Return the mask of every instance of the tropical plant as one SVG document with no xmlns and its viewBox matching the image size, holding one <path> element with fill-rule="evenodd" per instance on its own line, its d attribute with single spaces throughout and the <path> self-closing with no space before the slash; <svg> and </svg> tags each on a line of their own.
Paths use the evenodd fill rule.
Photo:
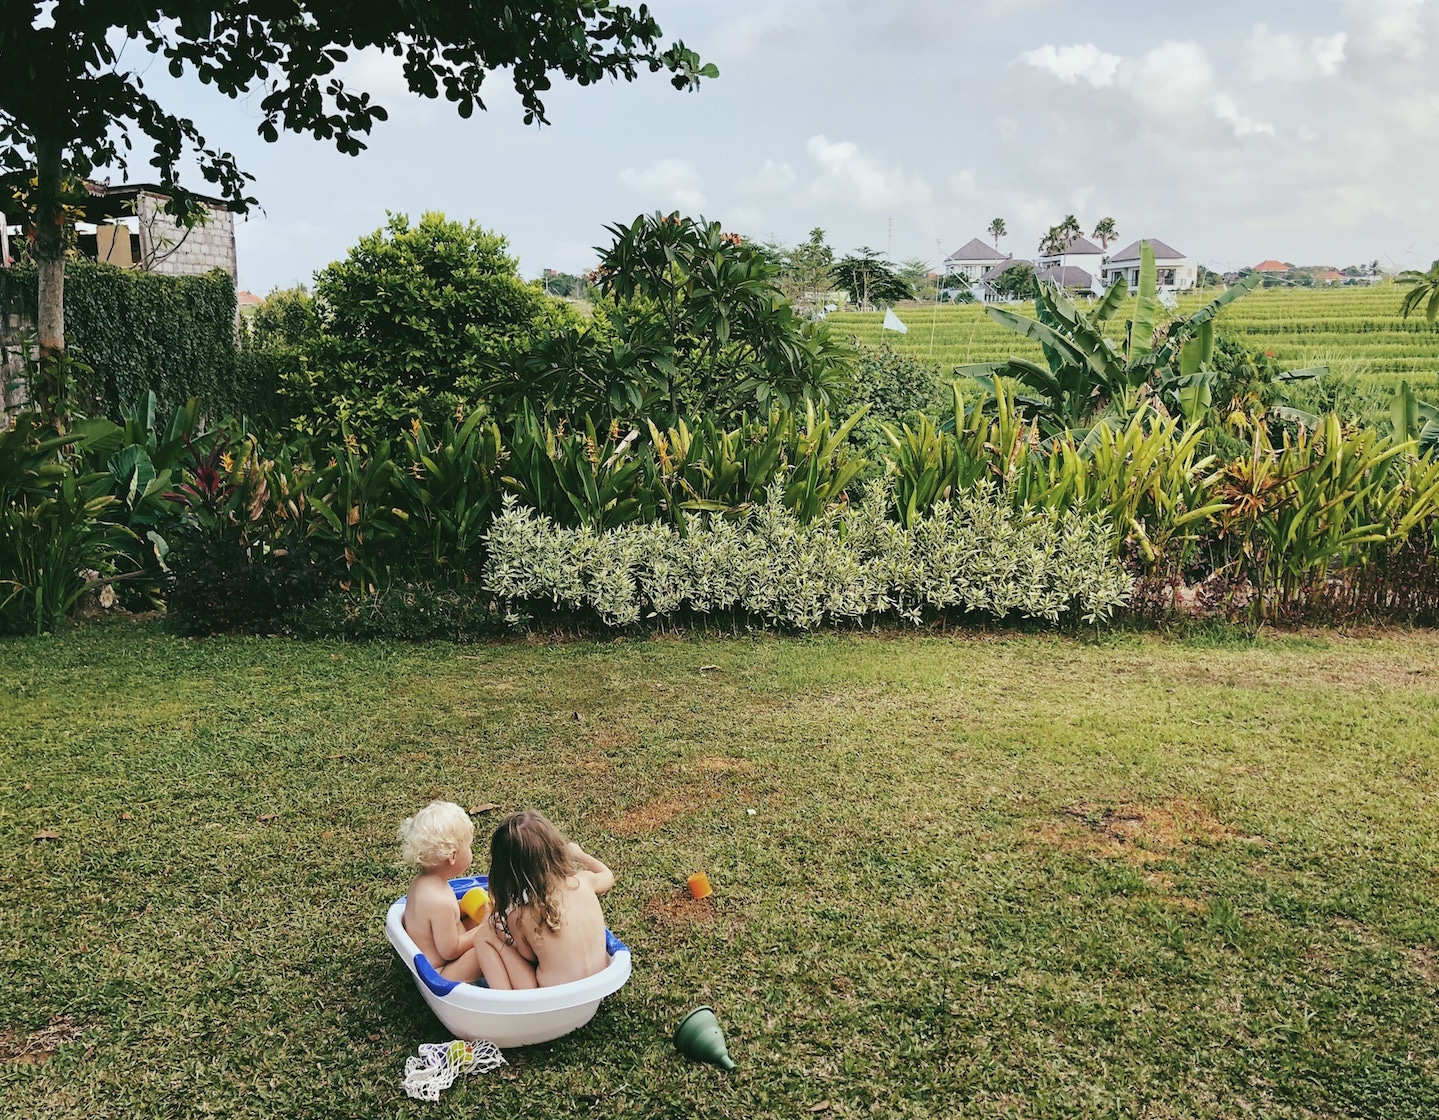
<svg viewBox="0 0 1439 1120">
<path fill-rule="evenodd" d="M 1115 220 L 1111 217 L 1104 217 L 1096 225 L 1091 236 L 1098 240 L 1103 250 L 1107 251 L 1109 243 L 1118 238 L 1118 232 Z"/>
<path fill-rule="evenodd" d="M 1212 404 L 1214 320 L 1219 311 L 1258 284 L 1253 278 L 1235 285 L 1201 309 L 1160 329 L 1154 254 L 1146 241 L 1141 248 L 1140 283 L 1133 316 L 1128 322 L 1122 346 L 1105 335 L 1104 326 L 1123 304 L 1129 290 L 1123 277 L 1117 280 L 1090 311 L 1081 310 L 1055 283 L 1040 282 L 1036 299 L 1036 319 L 993 306 L 985 311 L 993 320 L 1040 345 L 1048 368 L 1022 358 L 964 366 L 956 371 L 991 387 L 996 377 L 1009 376 L 1036 394 L 1017 399 L 1038 418 L 1048 434 L 1087 428 L 1096 417 L 1105 416 L 1122 423 L 1148 394 L 1157 397 L 1165 407 L 1178 410 L 1194 423 Z"/>
<path fill-rule="evenodd" d="M 54 629 L 69 615 L 86 591 L 97 585 L 122 562 L 132 534 L 117 522 L 118 503 L 110 492 L 112 477 L 105 471 L 80 471 L 62 455 L 77 439 L 72 435 L 57 435 L 34 414 L 21 413 L 11 428 L 0 428 L 0 630 L 40 633 Z"/>
<path fill-rule="evenodd" d="M 447 582 L 463 582 L 479 571 L 483 535 L 498 507 L 501 437 L 497 425 L 478 409 L 458 428 L 447 418 L 437 439 L 418 419 L 402 439 L 409 466 L 396 472 L 400 494 L 409 515 L 404 524 L 412 563 L 425 575 Z"/>
<path fill-rule="evenodd" d="M 643 483 L 650 472 L 649 449 L 635 447 L 640 432 L 634 427 L 622 437 L 618 423 L 600 435 L 587 417 L 581 431 L 570 430 L 564 420 L 553 426 L 527 405 L 516 420 L 505 474 L 501 477 L 504 486 L 534 508 L 544 511 L 564 525 L 579 525 L 596 531 L 637 520 L 651 520 L 655 512 L 653 498 Z"/>
<path fill-rule="evenodd" d="M 1427 271 L 1405 270 L 1396 279 L 1396 283 L 1410 289 L 1405 295 L 1401 308 L 1402 317 L 1406 319 L 1414 312 L 1423 307 L 1426 320 L 1432 327 L 1439 318 L 1439 260 L 1435 260 Z"/>
<path fill-rule="evenodd" d="M 994 218 L 987 228 L 986 232 L 992 237 L 995 249 L 998 250 L 999 240 L 1008 234 L 1005 221 L 1001 218 Z"/>
<path fill-rule="evenodd" d="M 627 403 L 631 410 L 619 415 L 631 421 L 639 412 L 665 406 L 671 419 L 685 412 L 719 412 L 734 417 L 756 402 L 766 410 L 772 399 L 788 409 L 809 398 L 827 404 L 847 391 L 853 372 L 853 350 L 832 336 L 826 324 L 797 317 L 777 283 L 778 267 L 740 236 L 724 233 L 718 223 L 657 213 L 638 216 L 632 224 L 607 227 L 615 242 L 601 253 L 598 280 L 609 306 L 605 313 L 617 340 L 608 356 L 613 361 L 597 378 L 610 386 L 608 404 Z"/>
</svg>

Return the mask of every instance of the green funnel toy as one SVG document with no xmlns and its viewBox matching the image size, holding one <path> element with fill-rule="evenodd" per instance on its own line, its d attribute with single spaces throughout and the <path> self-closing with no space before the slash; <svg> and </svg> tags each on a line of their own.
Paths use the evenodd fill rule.
<svg viewBox="0 0 1439 1120">
<path fill-rule="evenodd" d="M 674 1040 L 677 1049 L 687 1057 L 717 1065 L 727 1071 L 735 1069 L 735 1064 L 728 1054 L 723 1033 L 711 1007 L 702 1006 L 692 1011 L 680 1022 L 675 1031 Z"/>
</svg>

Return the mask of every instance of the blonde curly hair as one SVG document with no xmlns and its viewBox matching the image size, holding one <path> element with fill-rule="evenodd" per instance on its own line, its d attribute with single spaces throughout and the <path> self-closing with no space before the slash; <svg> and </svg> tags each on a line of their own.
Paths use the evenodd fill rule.
<svg viewBox="0 0 1439 1120">
<path fill-rule="evenodd" d="M 427 871 L 446 861 L 460 849 L 472 843 L 474 834 L 473 824 L 464 809 L 454 802 L 432 801 L 429 805 L 404 821 L 398 830 L 402 862 Z"/>
</svg>

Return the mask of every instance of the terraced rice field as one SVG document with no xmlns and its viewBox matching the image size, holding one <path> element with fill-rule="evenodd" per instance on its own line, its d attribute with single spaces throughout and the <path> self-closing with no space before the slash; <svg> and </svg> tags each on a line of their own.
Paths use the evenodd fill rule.
<svg viewBox="0 0 1439 1120">
<path fill-rule="evenodd" d="M 1395 385 L 1403 378 L 1420 388 L 1439 386 L 1439 331 L 1420 318 L 1402 319 L 1399 313 L 1403 290 L 1387 284 L 1369 288 L 1260 290 L 1242 298 L 1220 314 L 1219 329 L 1241 335 L 1291 369 L 1318 364 Z M 1012 355 L 1039 359 L 1039 348 L 990 320 L 977 305 L 942 307 L 914 304 L 895 309 L 910 329 L 906 336 L 886 331 L 884 339 L 900 352 L 932 357 L 943 369 L 971 362 L 1001 361 Z M 836 330 L 872 345 L 881 342 L 882 313 L 833 313 L 828 320 Z M 1212 296 L 1188 296 L 1180 301 L 1180 312 L 1192 311 Z M 1012 304 L 1013 310 L 1032 314 L 1032 304 Z M 1120 313 L 1116 326 L 1120 330 L 1127 313 Z"/>
</svg>

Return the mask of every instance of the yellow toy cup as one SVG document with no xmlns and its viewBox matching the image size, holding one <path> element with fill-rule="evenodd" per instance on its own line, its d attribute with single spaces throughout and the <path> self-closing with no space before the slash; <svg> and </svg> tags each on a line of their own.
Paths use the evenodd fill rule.
<svg viewBox="0 0 1439 1120">
<path fill-rule="evenodd" d="M 687 883 L 691 895 L 696 901 L 709 897 L 713 894 L 713 889 L 706 873 L 701 871 L 689 876 Z"/>
<path fill-rule="evenodd" d="M 473 922 L 478 924 L 489 902 L 488 892 L 483 887 L 473 887 L 462 896 L 459 901 L 459 906 L 462 912 Z"/>
</svg>

